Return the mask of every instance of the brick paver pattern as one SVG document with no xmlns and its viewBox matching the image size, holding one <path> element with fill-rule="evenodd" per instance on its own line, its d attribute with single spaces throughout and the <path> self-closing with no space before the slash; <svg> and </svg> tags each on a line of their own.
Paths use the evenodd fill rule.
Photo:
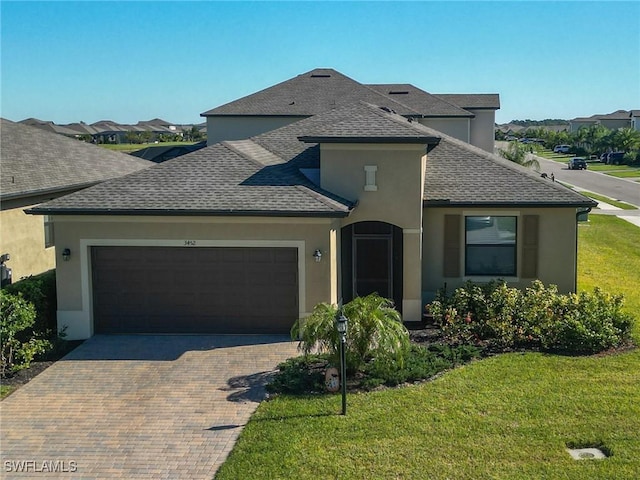
<svg viewBox="0 0 640 480">
<path fill-rule="evenodd" d="M 283 336 L 141 335 L 98 335 L 90 339 L 0 403 L 1 427 L 1 450 L 0 478 L 165 479 L 211 479 L 231 450 L 242 429 L 265 395 L 264 384 L 279 362 L 296 355 L 296 344 Z"/>
</svg>

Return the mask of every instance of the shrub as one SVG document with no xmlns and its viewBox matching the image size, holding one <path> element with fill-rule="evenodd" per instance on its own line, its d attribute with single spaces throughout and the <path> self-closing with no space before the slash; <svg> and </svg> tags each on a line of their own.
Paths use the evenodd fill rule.
<svg viewBox="0 0 640 480">
<path fill-rule="evenodd" d="M 465 345 L 452 347 L 444 344 L 434 344 L 427 347 L 419 345 L 412 345 L 405 355 L 404 363 L 390 362 L 378 358 L 371 361 L 364 369 L 364 378 L 361 382 L 361 386 L 366 389 L 371 389 L 381 385 L 394 386 L 404 383 L 428 379 L 443 371 L 468 362 L 480 355 L 480 351 L 477 347 Z"/>
<path fill-rule="evenodd" d="M 384 358 L 401 363 L 410 345 L 409 334 L 402 323 L 400 315 L 393 307 L 393 302 L 374 293 L 365 297 L 357 297 L 342 308 L 348 320 L 348 330 L 346 340 L 346 360 L 348 372 L 352 374 L 359 370 L 371 358 Z M 335 327 L 335 319 L 338 314 L 338 307 L 322 303 L 315 306 L 311 315 L 296 322 L 291 331 L 292 338 L 301 340 L 299 349 L 306 354 L 313 352 L 328 353 L 331 363 L 337 366 L 340 339 Z"/>
<path fill-rule="evenodd" d="M 34 306 L 19 295 L 13 295 L 0 289 L 0 339 L 1 361 L 1 375 L 4 377 L 29 366 L 35 355 L 45 352 L 51 345 L 49 341 L 32 334 L 31 330 L 34 324 L 36 315 Z"/>
<path fill-rule="evenodd" d="M 468 362 L 480 356 L 480 348 L 466 345 L 453 347 L 443 344 L 434 344 L 427 347 L 415 344 L 405 351 L 402 363 L 391 361 L 387 358 L 379 357 L 374 358 L 365 364 L 363 368 L 349 383 L 349 388 L 359 388 L 370 390 L 382 385 L 395 386 L 405 383 L 429 379 L 441 372 Z M 294 394 L 323 393 L 327 390 L 324 383 L 326 369 L 329 365 L 329 355 L 305 355 L 287 360 L 278 366 L 278 371 L 267 386 L 268 392 Z"/>
<path fill-rule="evenodd" d="M 503 281 L 480 285 L 469 282 L 449 296 L 441 293 L 429 307 L 434 319 L 442 325 L 444 335 L 452 343 L 475 343 L 484 342 L 495 348 L 504 349 L 520 348 L 541 349 L 569 353 L 594 353 L 619 346 L 629 341 L 633 323 L 632 317 L 622 312 L 623 297 L 608 294 L 597 288 L 591 293 L 560 295 L 554 285 L 546 287 L 539 281 L 534 281 L 531 286 L 523 291 L 508 287 Z"/>
<path fill-rule="evenodd" d="M 326 355 L 307 355 L 289 359 L 278 365 L 278 371 L 266 387 L 269 392 L 288 393 L 300 393 L 321 392 L 325 390 L 324 382 L 325 376 L 325 369 L 328 363 Z"/>
<path fill-rule="evenodd" d="M 38 275 L 25 278 L 5 287 L 8 292 L 12 294 L 21 294 L 24 299 L 34 305 L 36 313 L 36 320 L 33 328 L 37 331 L 45 332 L 49 330 L 53 332 L 57 330 L 56 312 L 57 308 L 56 289 L 56 282 L 55 269 Z"/>
</svg>

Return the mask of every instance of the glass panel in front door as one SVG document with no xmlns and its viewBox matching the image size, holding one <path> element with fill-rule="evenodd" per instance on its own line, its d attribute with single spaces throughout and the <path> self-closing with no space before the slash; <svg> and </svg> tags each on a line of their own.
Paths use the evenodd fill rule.
<svg viewBox="0 0 640 480">
<path fill-rule="evenodd" d="M 392 277 L 391 260 L 391 238 L 355 238 L 354 240 L 354 273 L 353 277 L 354 287 L 354 296 L 364 296 L 376 292 L 387 299 L 393 297 L 391 277 Z"/>
</svg>

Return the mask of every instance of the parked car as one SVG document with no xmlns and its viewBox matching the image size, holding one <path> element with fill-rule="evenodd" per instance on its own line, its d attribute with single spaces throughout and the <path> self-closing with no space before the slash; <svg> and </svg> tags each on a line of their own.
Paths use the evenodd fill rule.
<svg viewBox="0 0 640 480">
<path fill-rule="evenodd" d="M 553 151 L 555 153 L 562 153 L 564 154 L 569 153 L 571 147 L 569 146 L 571 145 L 555 145 Z"/>
<path fill-rule="evenodd" d="M 606 163 L 608 158 L 609 152 L 605 152 L 600 155 L 599 159 L 601 163 Z"/>
<path fill-rule="evenodd" d="M 607 155 L 606 163 L 612 165 L 618 165 L 622 163 L 623 163 L 624 156 L 624 152 L 612 152 Z"/>
<path fill-rule="evenodd" d="M 571 159 L 568 163 L 568 168 L 571 170 L 578 170 L 587 169 L 587 164 L 585 159 L 580 157 L 576 157 Z"/>
</svg>

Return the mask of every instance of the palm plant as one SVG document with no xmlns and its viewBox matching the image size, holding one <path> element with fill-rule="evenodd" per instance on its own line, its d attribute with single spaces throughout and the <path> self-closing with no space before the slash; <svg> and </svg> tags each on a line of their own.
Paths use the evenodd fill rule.
<svg viewBox="0 0 640 480">
<path fill-rule="evenodd" d="M 528 150 L 532 147 L 527 147 L 526 145 L 518 142 L 510 142 L 509 145 L 508 150 L 501 150 L 500 152 L 501 156 L 508 160 L 518 164 L 527 168 L 533 168 L 536 170 L 540 169 L 539 161 L 533 156 L 528 156 Z"/>
<path fill-rule="evenodd" d="M 409 350 L 410 344 L 408 332 L 402 323 L 400 314 L 393 306 L 392 301 L 374 293 L 364 297 L 357 297 L 343 307 L 343 312 L 348 319 L 348 330 L 346 344 L 346 356 L 347 368 L 350 373 L 360 370 L 368 360 L 374 359 L 403 363 L 405 353 Z M 340 339 L 335 326 L 335 320 L 339 310 L 337 306 L 324 303 L 317 304 L 309 317 L 296 321 L 291 331 L 292 338 L 300 340 L 299 348 L 305 355 L 315 352 L 325 352 L 330 354 L 332 363 L 337 364 Z"/>
</svg>

